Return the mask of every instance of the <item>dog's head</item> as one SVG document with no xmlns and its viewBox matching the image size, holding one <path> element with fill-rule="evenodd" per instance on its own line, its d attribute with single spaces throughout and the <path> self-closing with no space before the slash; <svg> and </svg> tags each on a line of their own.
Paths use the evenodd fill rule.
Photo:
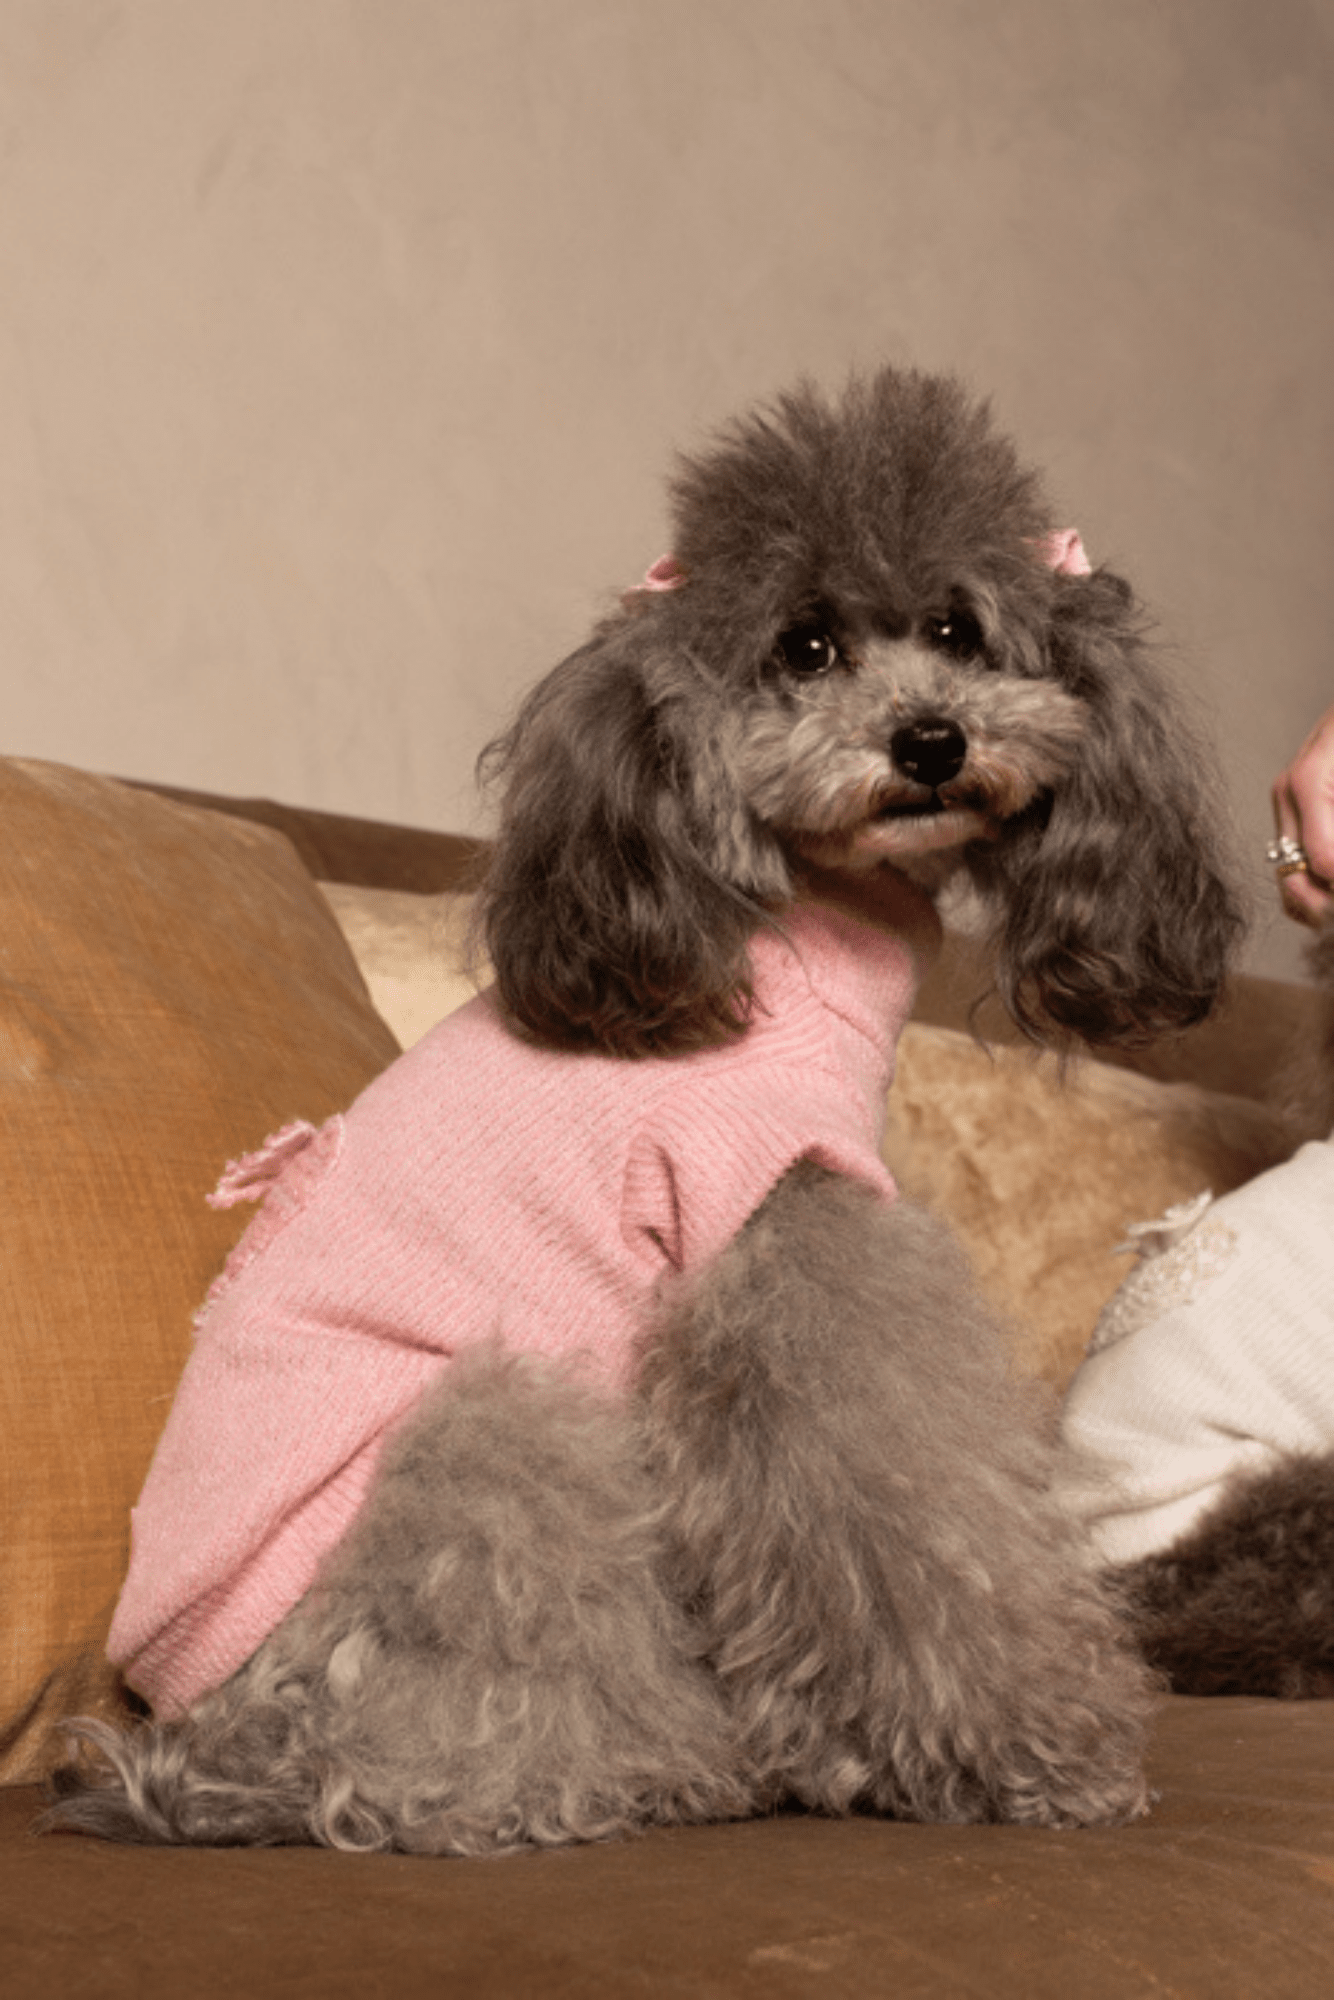
<svg viewBox="0 0 1334 2000">
<path fill-rule="evenodd" d="M 748 1014 L 747 939 L 791 898 L 803 868 L 865 875 L 891 867 L 932 889 L 965 868 L 999 912 L 999 983 L 1014 1016 L 1036 1040 L 1123 1041 L 1202 1018 L 1215 996 L 1237 920 L 1201 810 L 1200 760 L 1169 712 L 1126 584 L 1086 565 L 1056 531 L 1036 478 L 954 381 L 887 369 L 831 405 L 806 386 L 737 425 L 678 475 L 674 549 L 586 645 L 540 684 L 483 764 L 507 782 L 501 826 L 485 901 L 487 942 L 503 1001 L 514 1021 L 545 1042 L 637 1054 L 695 1047 L 740 1032 Z"/>
</svg>

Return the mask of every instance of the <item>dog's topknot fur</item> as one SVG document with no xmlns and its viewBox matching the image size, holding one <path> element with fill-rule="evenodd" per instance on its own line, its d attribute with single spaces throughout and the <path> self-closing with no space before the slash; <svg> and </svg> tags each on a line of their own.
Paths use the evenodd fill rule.
<svg viewBox="0 0 1334 2000">
<path fill-rule="evenodd" d="M 483 753 L 482 774 L 504 780 L 505 802 L 481 919 L 500 994 L 514 1024 L 546 1045 L 639 1055 L 672 1053 L 734 1037 L 748 1020 L 747 940 L 793 893 L 801 835 L 757 808 L 747 757 L 748 730 L 774 717 L 774 647 L 794 622 L 819 613 L 852 634 L 909 635 L 938 607 L 965 602 L 986 632 L 974 701 L 990 700 L 982 681 L 1049 684 L 1083 708 L 1081 739 L 1057 781 L 1041 784 L 997 844 L 975 845 L 962 858 L 998 908 L 1000 990 L 1016 1021 L 1039 1043 L 1121 1044 L 1198 1021 L 1210 1008 L 1241 920 L 1208 835 L 1201 753 L 1169 706 L 1129 586 L 1108 572 L 1058 577 L 1039 553 L 1054 518 L 1036 477 L 994 427 L 988 410 L 951 379 L 885 369 L 831 402 L 807 384 L 726 430 L 714 448 L 684 461 L 674 484 L 676 555 L 684 587 L 628 596 L 621 607 L 527 699 L 512 728 Z M 868 699 L 856 732 L 871 735 L 889 720 Z"/>
<path fill-rule="evenodd" d="M 855 379 L 836 405 L 807 383 L 726 429 L 715 449 L 684 460 L 673 485 L 676 554 L 690 579 L 693 604 L 667 607 L 690 620 L 685 642 L 696 646 L 701 626 L 710 632 L 709 651 L 721 669 L 756 671 L 795 605 L 829 600 L 874 623 L 889 605 L 904 610 L 948 596 L 962 578 L 1005 596 L 1007 615 L 1027 631 L 1044 624 L 1053 593 L 1052 574 L 1033 558 L 1034 546 L 1054 524 L 1037 476 L 993 425 L 989 409 L 950 378 L 887 369 L 866 380 Z"/>
</svg>

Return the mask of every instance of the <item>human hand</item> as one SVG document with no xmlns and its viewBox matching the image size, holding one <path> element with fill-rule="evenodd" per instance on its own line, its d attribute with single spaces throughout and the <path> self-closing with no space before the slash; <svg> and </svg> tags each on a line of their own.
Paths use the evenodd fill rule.
<svg viewBox="0 0 1334 2000">
<path fill-rule="evenodd" d="M 1313 927 L 1321 925 L 1334 910 L 1334 711 L 1332 707 L 1317 723 L 1292 762 L 1278 775 L 1271 792 L 1278 839 L 1269 854 L 1278 867 L 1278 883 L 1286 914 Z M 1283 852 L 1284 841 L 1296 844 L 1292 859 L 1307 865 L 1293 868 Z"/>
</svg>

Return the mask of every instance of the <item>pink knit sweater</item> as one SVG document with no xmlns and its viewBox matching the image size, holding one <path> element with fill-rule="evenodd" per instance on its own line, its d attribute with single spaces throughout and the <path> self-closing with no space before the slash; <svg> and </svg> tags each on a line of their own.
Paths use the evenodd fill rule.
<svg viewBox="0 0 1334 2000">
<path fill-rule="evenodd" d="M 638 1061 L 536 1050 L 506 1030 L 487 992 L 447 1019 L 323 1129 L 294 1125 L 228 1172 L 215 1200 L 264 1199 L 200 1313 L 195 1346 L 133 1518 L 133 1554 L 107 1650 L 161 1716 L 178 1714 L 240 1666 L 304 1593 L 363 1501 L 383 1440 L 461 1347 L 488 1338 L 579 1363 L 613 1392 L 625 1388 L 636 1342 L 663 1276 L 698 1269 L 726 1245 L 789 1166 L 803 1156 L 895 1193 L 878 1153 L 896 1043 L 916 985 L 913 954 L 903 939 L 823 906 L 801 905 L 786 916 L 783 937 L 759 934 L 753 946 L 756 1016 L 739 1043 L 673 1059 Z"/>
</svg>

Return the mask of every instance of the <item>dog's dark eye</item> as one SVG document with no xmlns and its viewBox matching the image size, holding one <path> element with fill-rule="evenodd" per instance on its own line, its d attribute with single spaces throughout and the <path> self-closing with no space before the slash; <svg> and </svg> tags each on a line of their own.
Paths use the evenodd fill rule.
<svg viewBox="0 0 1334 2000">
<path fill-rule="evenodd" d="M 982 652 L 983 644 L 980 626 L 971 614 L 962 610 L 952 610 L 942 616 L 928 618 L 924 625 L 924 636 L 930 646 L 954 659 L 965 661 L 973 658 Z"/>
<path fill-rule="evenodd" d="M 792 627 L 779 637 L 775 653 L 785 667 L 799 676 L 809 677 L 829 672 L 839 661 L 840 655 L 834 642 L 820 625 L 809 623 Z"/>
</svg>

